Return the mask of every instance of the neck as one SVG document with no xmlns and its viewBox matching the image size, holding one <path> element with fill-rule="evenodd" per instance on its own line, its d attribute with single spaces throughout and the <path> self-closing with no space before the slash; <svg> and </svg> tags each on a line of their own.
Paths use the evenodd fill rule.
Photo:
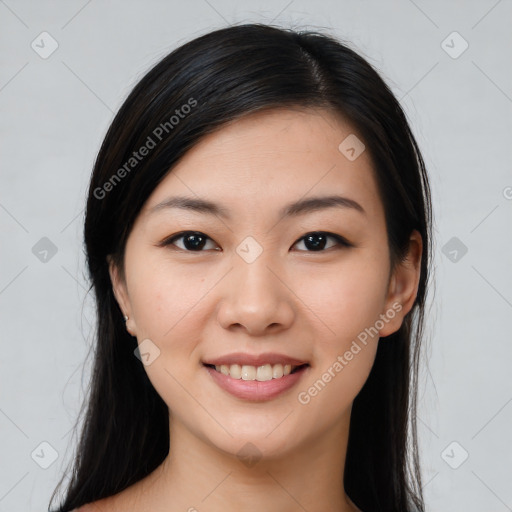
<svg viewBox="0 0 512 512">
<path fill-rule="evenodd" d="M 170 447 L 169 454 L 161 465 L 141 483 L 137 497 L 137 504 L 140 510 L 155 510 L 199 512 L 206 509 L 211 512 L 226 512 L 238 510 L 257 512 L 264 510 L 271 512 L 295 512 L 300 509 L 310 512 L 322 511 L 353 512 L 358 510 L 344 492 L 343 480 L 350 414 L 344 420 L 315 438 L 307 440 L 300 446 L 294 446 L 293 452 L 277 457 L 265 457 L 252 445 L 241 443 L 246 457 L 224 452 L 204 439 L 199 438 L 177 419 L 170 416 Z"/>
</svg>

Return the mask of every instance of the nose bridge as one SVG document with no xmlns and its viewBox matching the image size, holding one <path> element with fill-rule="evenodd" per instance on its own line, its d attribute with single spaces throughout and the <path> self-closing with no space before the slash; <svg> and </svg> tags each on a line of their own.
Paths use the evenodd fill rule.
<svg viewBox="0 0 512 512">
<path fill-rule="evenodd" d="M 244 303 L 253 308 L 257 306 L 258 299 L 264 299 L 267 305 L 276 300 L 281 291 L 279 289 L 279 282 L 276 278 L 275 274 L 276 270 L 272 271 L 269 269 L 280 267 L 276 260 L 272 257 L 271 250 L 265 249 L 254 239 L 248 236 L 238 247 L 234 256 L 234 271 L 233 279 L 235 280 L 234 287 L 237 297 L 237 301 Z M 251 305 L 254 300 L 257 303 Z"/>
<path fill-rule="evenodd" d="M 237 247 L 236 254 L 233 254 L 233 268 L 229 275 L 219 312 L 219 322 L 226 328 L 234 324 L 243 325 L 251 334 L 262 333 L 267 327 L 277 324 L 283 326 L 288 325 L 293 316 L 293 309 L 287 294 L 287 289 L 278 277 L 280 265 L 273 256 L 271 250 L 266 250 L 253 239 L 248 238 Z"/>
</svg>

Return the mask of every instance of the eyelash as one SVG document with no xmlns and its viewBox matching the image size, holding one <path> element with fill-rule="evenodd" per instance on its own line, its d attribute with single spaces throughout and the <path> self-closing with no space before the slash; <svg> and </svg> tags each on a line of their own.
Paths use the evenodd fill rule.
<svg viewBox="0 0 512 512">
<path fill-rule="evenodd" d="M 345 247 L 354 247 L 347 240 L 339 235 L 333 233 L 322 231 L 313 231 L 307 233 L 293 244 L 294 245 L 304 240 L 309 235 L 325 235 L 329 238 L 336 240 L 338 246 Z M 189 235 L 197 235 L 203 237 L 208 240 L 213 240 L 202 232 L 194 231 L 183 231 L 165 239 L 157 245 L 161 247 L 166 247 L 172 244 L 177 240 Z M 177 247 L 180 251 L 195 253 L 206 252 L 203 250 L 194 251 Z M 329 247 L 329 248 L 316 251 L 303 250 L 299 252 L 307 252 L 311 253 L 320 252 L 324 252 L 334 247 Z"/>
</svg>

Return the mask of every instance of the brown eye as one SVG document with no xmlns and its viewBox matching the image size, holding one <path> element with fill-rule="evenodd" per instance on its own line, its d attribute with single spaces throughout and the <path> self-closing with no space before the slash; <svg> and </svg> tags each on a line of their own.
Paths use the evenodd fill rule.
<svg viewBox="0 0 512 512">
<path fill-rule="evenodd" d="M 163 246 L 168 246 L 172 245 L 187 252 L 204 252 L 203 249 L 207 250 L 210 249 L 219 250 L 211 238 L 201 232 L 195 231 L 184 231 L 164 240 L 158 245 Z M 321 252 L 336 246 L 352 247 L 352 245 L 342 237 L 336 234 L 318 231 L 309 233 L 305 235 L 294 244 L 303 243 L 306 248 L 305 252 Z M 214 247 L 206 247 L 209 241 L 213 243 Z M 334 240 L 335 243 L 328 245 L 328 239 Z M 179 246 L 176 242 L 182 239 L 182 246 Z"/>
<path fill-rule="evenodd" d="M 307 234 L 295 243 L 303 242 L 305 247 L 307 248 L 307 252 L 320 252 L 325 250 L 327 244 L 327 240 L 331 239 L 335 240 L 335 244 L 331 245 L 327 249 L 330 249 L 331 247 L 340 246 L 350 247 L 351 245 L 342 237 L 338 235 L 331 233 L 324 232 L 318 231 L 320 232 L 312 232 Z"/>
<path fill-rule="evenodd" d="M 165 246 L 171 245 L 175 245 L 180 249 L 191 252 L 202 252 L 202 249 L 207 245 L 207 241 L 212 241 L 208 236 L 203 233 L 195 231 L 186 231 L 173 236 L 163 241 L 160 245 Z M 183 238 L 183 246 L 181 247 L 177 246 L 175 242 Z"/>
</svg>

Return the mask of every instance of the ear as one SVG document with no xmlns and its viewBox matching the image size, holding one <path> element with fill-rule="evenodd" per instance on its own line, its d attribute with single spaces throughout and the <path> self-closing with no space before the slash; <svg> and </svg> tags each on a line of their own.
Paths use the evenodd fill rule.
<svg viewBox="0 0 512 512">
<path fill-rule="evenodd" d="M 111 255 L 107 255 L 107 259 L 110 277 L 112 284 L 113 292 L 122 314 L 128 317 L 126 323 L 126 327 L 128 331 L 132 336 L 136 336 L 136 330 L 135 322 L 133 318 L 131 306 L 126 284 L 120 273 L 118 266 L 115 263 Z"/>
<path fill-rule="evenodd" d="M 379 332 L 380 337 L 384 337 L 394 333 L 401 327 L 404 317 L 413 307 L 417 294 L 421 270 L 421 263 L 423 248 L 422 239 L 420 234 L 417 230 L 413 230 L 410 236 L 408 249 L 405 258 L 397 264 L 390 279 L 383 314 L 387 317 L 387 322 L 384 322 L 384 326 Z"/>
</svg>

